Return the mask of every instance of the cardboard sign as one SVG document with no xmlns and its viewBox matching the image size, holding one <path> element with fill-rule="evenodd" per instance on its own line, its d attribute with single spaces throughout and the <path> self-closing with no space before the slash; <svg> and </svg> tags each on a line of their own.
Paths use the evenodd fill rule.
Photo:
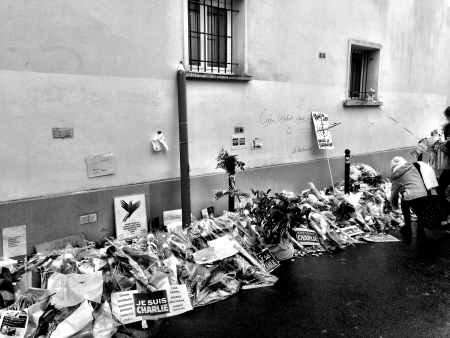
<svg viewBox="0 0 450 338">
<path fill-rule="evenodd" d="M 85 242 L 84 235 L 80 234 L 81 235 L 76 235 L 63 238 L 48 242 L 35 245 L 35 250 L 36 248 L 37 253 L 41 253 L 49 251 L 57 250 L 61 250 L 66 248 L 69 243 L 72 247 L 83 247 L 85 246 Z"/>
<path fill-rule="evenodd" d="M 296 239 L 301 245 L 305 246 L 316 245 L 320 245 L 320 243 L 317 234 L 314 230 L 306 229 L 296 229 Z"/>
<path fill-rule="evenodd" d="M 26 229 L 26 225 L 14 226 L 16 227 L 4 228 L 2 229 L 3 243 L 3 256 L 10 257 L 14 257 L 27 254 Z"/>
<path fill-rule="evenodd" d="M 328 115 L 323 113 L 317 112 L 311 112 L 315 130 L 316 132 L 317 141 L 319 149 L 333 149 L 335 148 L 332 141 L 331 134 L 329 130 L 329 122 Z"/>
<path fill-rule="evenodd" d="M 141 321 L 141 318 L 136 317 L 135 313 L 134 300 L 133 295 L 139 292 L 136 290 L 131 290 L 133 291 L 117 292 L 111 294 L 111 306 L 112 314 L 123 324 L 133 323 L 134 322 Z"/>
<path fill-rule="evenodd" d="M 142 319 L 155 319 L 174 316 L 189 311 L 193 309 L 189 299 L 188 293 L 185 285 L 172 285 L 167 290 L 163 290 L 147 293 L 139 293 L 133 294 L 135 313 L 136 317 L 142 317 Z"/>
<path fill-rule="evenodd" d="M 256 255 L 258 259 L 267 271 L 270 272 L 272 271 L 279 266 L 280 266 L 279 262 L 274 258 L 270 251 L 267 248 L 256 254 Z"/>
<path fill-rule="evenodd" d="M 140 235 L 145 235 L 148 233 L 146 209 L 145 198 L 145 194 L 139 194 L 137 195 L 133 195 L 118 197 L 114 198 L 115 221 L 116 225 L 116 235 L 117 239 L 124 239 Z"/>
</svg>

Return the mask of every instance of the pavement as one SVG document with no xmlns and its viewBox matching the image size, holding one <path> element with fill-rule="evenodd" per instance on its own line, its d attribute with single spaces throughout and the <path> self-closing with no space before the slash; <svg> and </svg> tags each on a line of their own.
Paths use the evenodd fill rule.
<svg viewBox="0 0 450 338">
<path fill-rule="evenodd" d="M 318 257 L 311 256 L 284 261 L 273 273 L 280 279 L 274 286 L 240 291 L 230 298 L 194 310 L 175 317 L 149 322 L 148 330 L 141 330 L 139 322 L 128 328 L 134 337 L 211 337 L 215 338 L 246 337 L 324 337 L 402 338 L 427 337 L 433 338 L 450 337 L 450 236 L 442 231 L 427 232 L 427 240 L 419 240 L 415 234 L 408 240 L 397 229 L 388 232 L 398 238 L 400 242 L 358 244 L 341 251 L 324 254 Z"/>
</svg>

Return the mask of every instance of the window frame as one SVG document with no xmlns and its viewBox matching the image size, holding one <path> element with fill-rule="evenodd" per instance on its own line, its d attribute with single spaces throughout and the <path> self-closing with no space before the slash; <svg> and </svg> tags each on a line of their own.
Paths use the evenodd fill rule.
<svg viewBox="0 0 450 338">
<path fill-rule="evenodd" d="M 233 9 L 233 0 L 228 0 L 231 6 L 226 6 L 227 2 L 226 0 L 223 7 L 219 7 L 223 0 L 215 1 L 213 2 L 219 6 L 214 6 L 212 0 L 208 5 L 208 0 L 192 1 L 194 0 L 186 0 L 187 14 L 187 25 L 186 29 L 187 35 L 187 58 L 184 59 L 190 61 L 187 63 L 189 71 L 200 73 L 217 74 L 225 74 L 234 75 L 233 68 L 236 65 L 233 62 L 233 21 L 232 16 L 238 12 Z M 226 10 L 226 26 L 226 54 L 225 67 L 220 66 L 220 57 L 218 55 L 218 61 L 211 61 L 211 47 L 208 47 L 207 36 L 212 34 L 211 29 L 212 27 L 208 21 L 208 15 L 206 11 L 208 7 L 213 8 L 218 8 Z M 199 43 L 200 47 L 198 60 L 198 64 L 191 64 L 191 38 L 190 33 L 192 33 L 190 23 L 191 23 L 190 14 L 190 4 L 196 2 L 199 7 L 199 14 L 198 29 L 200 30 L 194 33 L 199 34 Z M 211 65 L 217 62 L 219 65 L 215 66 Z"/>
<path fill-rule="evenodd" d="M 183 64 L 186 71 L 186 78 L 189 80 L 201 81 L 201 80 L 224 81 L 241 81 L 245 82 L 252 81 L 253 77 L 249 74 L 248 57 L 248 15 L 249 11 L 248 6 L 248 0 L 233 0 L 233 7 L 236 11 L 232 20 L 232 31 L 233 35 L 232 42 L 232 57 L 234 65 L 233 73 L 210 73 L 190 71 L 189 56 L 189 30 L 188 23 L 189 7 L 188 0 L 182 0 L 183 34 Z"/>
<path fill-rule="evenodd" d="M 348 63 L 347 80 L 345 90 L 345 95 L 344 106 L 378 106 L 384 104 L 379 99 L 379 90 L 380 88 L 379 81 L 381 54 L 382 45 L 381 44 L 358 40 L 353 39 L 349 39 L 348 44 Z M 367 83 L 365 91 L 366 92 L 371 88 L 375 89 L 375 101 L 366 101 L 360 97 L 356 99 L 350 95 L 352 80 L 352 50 L 355 49 L 365 51 L 368 58 L 374 63 L 369 66 L 368 62 L 363 71 L 363 65 L 361 68 L 361 72 L 365 71 L 367 77 L 366 79 Z M 359 88 L 359 92 L 361 93 L 362 84 L 360 83 Z M 361 76 L 360 82 L 363 80 L 363 76 Z"/>
</svg>

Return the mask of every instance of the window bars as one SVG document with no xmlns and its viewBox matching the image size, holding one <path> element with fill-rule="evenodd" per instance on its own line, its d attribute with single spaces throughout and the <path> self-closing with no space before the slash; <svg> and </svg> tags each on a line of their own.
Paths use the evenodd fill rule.
<svg viewBox="0 0 450 338">
<path fill-rule="evenodd" d="M 365 100 L 368 92 L 367 89 L 367 76 L 368 66 L 369 62 L 374 59 L 369 57 L 369 51 L 353 48 L 351 50 L 351 71 L 350 78 L 349 97 L 352 99 Z"/>
<path fill-rule="evenodd" d="M 188 15 L 189 61 L 189 66 L 191 71 L 196 71 L 222 73 L 233 73 L 233 66 L 238 65 L 232 62 L 232 31 L 233 13 L 239 12 L 233 8 L 233 0 L 189 0 L 188 5 L 189 11 Z"/>
</svg>

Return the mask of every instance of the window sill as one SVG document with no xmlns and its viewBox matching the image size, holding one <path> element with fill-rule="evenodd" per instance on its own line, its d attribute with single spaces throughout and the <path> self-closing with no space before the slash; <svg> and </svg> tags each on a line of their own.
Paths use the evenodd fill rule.
<svg viewBox="0 0 450 338">
<path fill-rule="evenodd" d="M 365 102 L 367 101 L 359 100 L 355 100 L 347 99 L 343 101 L 343 106 L 379 106 L 383 105 L 383 102 L 379 101 Z"/>
<path fill-rule="evenodd" d="M 189 79 L 198 79 L 215 80 L 236 81 L 250 81 L 252 80 L 252 76 L 242 75 L 226 74 L 214 73 L 209 73 L 197 72 L 187 71 L 186 74 L 186 78 Z"/>
</svg>

